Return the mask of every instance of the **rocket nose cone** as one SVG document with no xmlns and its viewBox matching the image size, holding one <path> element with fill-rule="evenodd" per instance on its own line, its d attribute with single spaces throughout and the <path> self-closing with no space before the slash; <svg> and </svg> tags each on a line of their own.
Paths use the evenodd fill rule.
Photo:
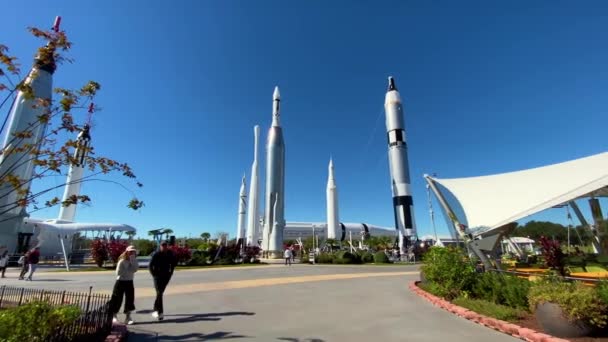
<svg viewBox="0 0 608 342">
<path fill-rule="evenodd" d="M 279 88 L 277 85 L 274 90 L 273 96 L 273 100 L 280 100 L 280 95 Z"/>
<path fill-rule="evenodd" d="M 389 84 L 388 85 L 388 89 L 387 91 L 397 90 L 394 78 L 391 76 L 389 76 L 388 79 Z"/>
</svg>

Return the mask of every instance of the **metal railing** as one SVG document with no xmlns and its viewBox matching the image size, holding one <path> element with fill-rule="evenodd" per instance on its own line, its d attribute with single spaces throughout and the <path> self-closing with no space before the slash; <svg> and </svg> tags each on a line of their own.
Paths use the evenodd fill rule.
<svg viewBox="0 0 608 342">
<path fill-rule="evenodd" d="M 0 287 L 0 310 L 23 305 L 35 301 L 43 301 L 53 305 L 73 305 L 79 307 L 81 311 L 80 317 L 74 322 L 68 325 L 57 327 L 53 334 L 46 340 L 50 342 L 85 342 L 104 341 L 106 337 L 110 334 L 112 327 L 112 317 L 109 307 L 110 295 L 104 294 L 92 293 L 92 287 L 90 287 L 88 293 L 81 292 L 61 291 L 55 291 L 40 289 L 22 288 L 7 286 Z"/>
</svg>

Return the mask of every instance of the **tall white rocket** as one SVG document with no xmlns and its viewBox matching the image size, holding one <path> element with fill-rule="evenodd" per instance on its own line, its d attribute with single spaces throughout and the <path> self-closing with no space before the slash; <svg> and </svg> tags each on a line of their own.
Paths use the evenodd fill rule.
<svg viewBox="0 0 608 342">
<path fill-rule="evenodd" d="M 339 229 L 340 225 L 339 222 L 338 199 L 338 194 L 337 187 L 335 182 L 334 173 L 333 159 L 330 158 L 328 169 L 328 179 L 326 191 L 327 213 L 327 239 L 337 239 Z"/>
<path fill-rule="evenodd" d="M 257 124 L 254 128 L 254 157 L 251 169 L 251 173 L 249 193 L 249 199 L 247 215 L 246 245 L 251 246 L 257 246 L 260 227 L 259 214 L 259 180 L 258 173 L 259 169 L 258 164 L 258 144 L 260 132 L 260 128 Z"/>
<path fill-rule="evenodd" d="M 236 235 L 237 242 L 242 240 L 245 235 L 246 213 L 247 204 L 246 183 L 246 178 L 243 174 L 242 183 L 240 188 L 239 199 L 238 214 L 237 237 Z"/>
<path fill-rule="evenodd" d="M 56 69 L 54 54 L 55 47 L 49 43 L 44 49 L 45 53 L 36 56 L 33 67 L 23 83 L 32 90 L 33 97 L 19 90 L 9 115 L 7 130 L 2 147 L 2 154 L 0 158 L 0 173 L 3 177 L 10 175 L 17 177 L 20 191 L 16 191 L 15 187 L 7 181 L 0 188 L 0 215 L 5 218 L 25 215 L 25 208 L 14 205 L 24 198 L 24 194 L 29 191 L 34 170 L 34 157 L 31 152 L 39 148 L 43 140 L 48 120 L 40 120 L 39 118 L 49 114 L 50 103 L 52 96 L 53 75 Z M 58 16 L 52 29 L 58 32 L 59 28 L 60 18 Z"/>
<path fill-rule="evenodd" d="M 285 166 L 285 147 L 282 129 L 279 122 L 280 112 L 280 95 L 279 88 L 276 87 L 273 94 L 273 107 L 272 124 L 269 130 L 266 149 L 266 183 L 265 206 L 265 214 L 263 232 L 263 249 L 268 253 L 270 258 L 283 258 L 283 233 L 285 225 L 284 212 L 284 196 Z"/>
<path fill-rule="evenodd" d="M 90 147 L 91 138 L 90 135 L 90 126 L 85 124 L 77 139 L 77 144 L 68 173 L 66 185 L 62 202 L 67 200 L 74 196 L 80 196 L 81 181 L 83 176 L 87 153 Z M 67 206 L 61 206 L 59 216 L 59 220 L 70 221 L 74 221 L 77 205 L 75 204 L 71 204 Z"/>
</svg>

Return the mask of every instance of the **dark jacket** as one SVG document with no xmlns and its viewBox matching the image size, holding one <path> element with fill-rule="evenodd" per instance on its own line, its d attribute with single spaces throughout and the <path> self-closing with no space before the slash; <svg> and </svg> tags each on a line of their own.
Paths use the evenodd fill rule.
<svg viewBox="0 0 608 342">
<path fill-rule="evenodd" d="M 170 250 L 165 250 L 164 252 L 158 251 L 153 254 L 149 264 L 149 270 L 153 277 L 170 277 L 173 273 L 174 269 L 177 265 L 177 260 L 174 253 Z"/>
<path fill-rule="evenodd" d="M 40 254 L 37 250 L 35 250 L 30 253 L 28 258 L 27 259 L 29 264 L 39 264 Z"/>
</svg>

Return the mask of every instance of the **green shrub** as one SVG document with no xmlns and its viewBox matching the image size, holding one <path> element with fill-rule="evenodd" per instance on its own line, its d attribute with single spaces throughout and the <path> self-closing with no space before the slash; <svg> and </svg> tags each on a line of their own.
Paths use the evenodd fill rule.
<svg viewBox="0 0 608 342">
<path fill-rule="evenodd" d="M 475 283 L 476 278 L 475 268 L 463 251 L 457 248 L 449 247 L 432 247 L 425 255 L 421 269 L 428 281 L 433 283 L 442 288 L 443 298 L 452 299 L 457 297 L 464 293 L 470 293 Z"/>
<path fill-rule="evenodd" d="M 608 281 L 606 280 L 602 280 L 597 283 L 597 284 L 595 288 L 598 296 L 602 301 L 603 303 L 608 305 Z"/>
<path fill-rule="evenodd" d="M 206 251 L 196 250 L 192 252 L 192 257 L 190 260 L 187 265 L 190 266 L 204 266 L 208 265 L 208 261 L 210 261 L 210 257 L 209 252 Z"/>
<path fill-rule="evenodd" d="M 362 263 L 373 263 L 374 261 L 374 256 L 372 253 L 365 251 L 361 251 L 358 253 L 360 257 Z"/>
<path fill-rule="evenodd" d="M 447 294 L 444 288 L 444 287 L 434 283 L 426 282 L 428 283 L 419 283 L 418 286 L 429 293 L 439 297 L 445 297 Z"/>
<path fill-rule="evenodd" d="M 472 290 L 472 295 L 477 298 L 485 300 L 493 303 L 523 310 L 528 310 L 529 306 L 527 297 L 530 286 L 530 282 L 526 279 L 522 279 L 514 276 L 491 272 L 487 272 L 478 276 Z"/>
<path fill-rule="evenodd" d="M 321 263 L 329 263 L 329 264 L 333 263 L 333 261 L 335 257 L 333 254 L 327 253 L 320 253 L 317 257 L 316 262 Z"/>
<path fill-rule="evenodd" d="M 526 314 L 521 310 L 481 299 L 474 299 L 462 297 L 459 297 L 453 300 L 453 303 L 483 315 L 506 321 L 515 321 L 523 317 Z"/>
<path fill-rule="evenodd" d="M 603 286 L 601 290 L 587 286 L 579 282 L 565 282 L 558 279 L 549 278 L 536 282 L 531 286 L 528 297 L 531 310 L 535 310 L 537 305 L 548 302 L 558 304 L 563 311 L 567 318 L 571 321 L 580 320 L 589 325 L 601 328 L 606 326 L 608 318 L 608 305 L 602 298 L 605 294 Z"/>
<path fill-rule="evenodd" d="M 347 251 L 340 251 L 334 254 L 333 264 L 358 264 L 360 263 L 360 259 L 359 255 L 351 253 Z"/>
<path fill-rule="evenodd" d="M 36 301 L 18 307 L 6 309 L 0 311 L 0 341 L 10 342 L 33 341 L 31 342 L 46 341 L 54 331 L 56 327 L 70 324 L 77 320 L 81 313 L 80 308 L 75 306 L 53 306 L 46 302 Z"/>
<path fill-rule="evenodd" d="M 374 263 L 380 264 L 383 263 L 390 263 L 390 261 L 388 257 L 384 252 L 380 251 L 374 254 Z"/>
<path fill-rule="evenodd" d="M 608 255 L 598 255 L 596 259 L 599 264 L 606 266 L 608 266 Z"/>
</svg>

